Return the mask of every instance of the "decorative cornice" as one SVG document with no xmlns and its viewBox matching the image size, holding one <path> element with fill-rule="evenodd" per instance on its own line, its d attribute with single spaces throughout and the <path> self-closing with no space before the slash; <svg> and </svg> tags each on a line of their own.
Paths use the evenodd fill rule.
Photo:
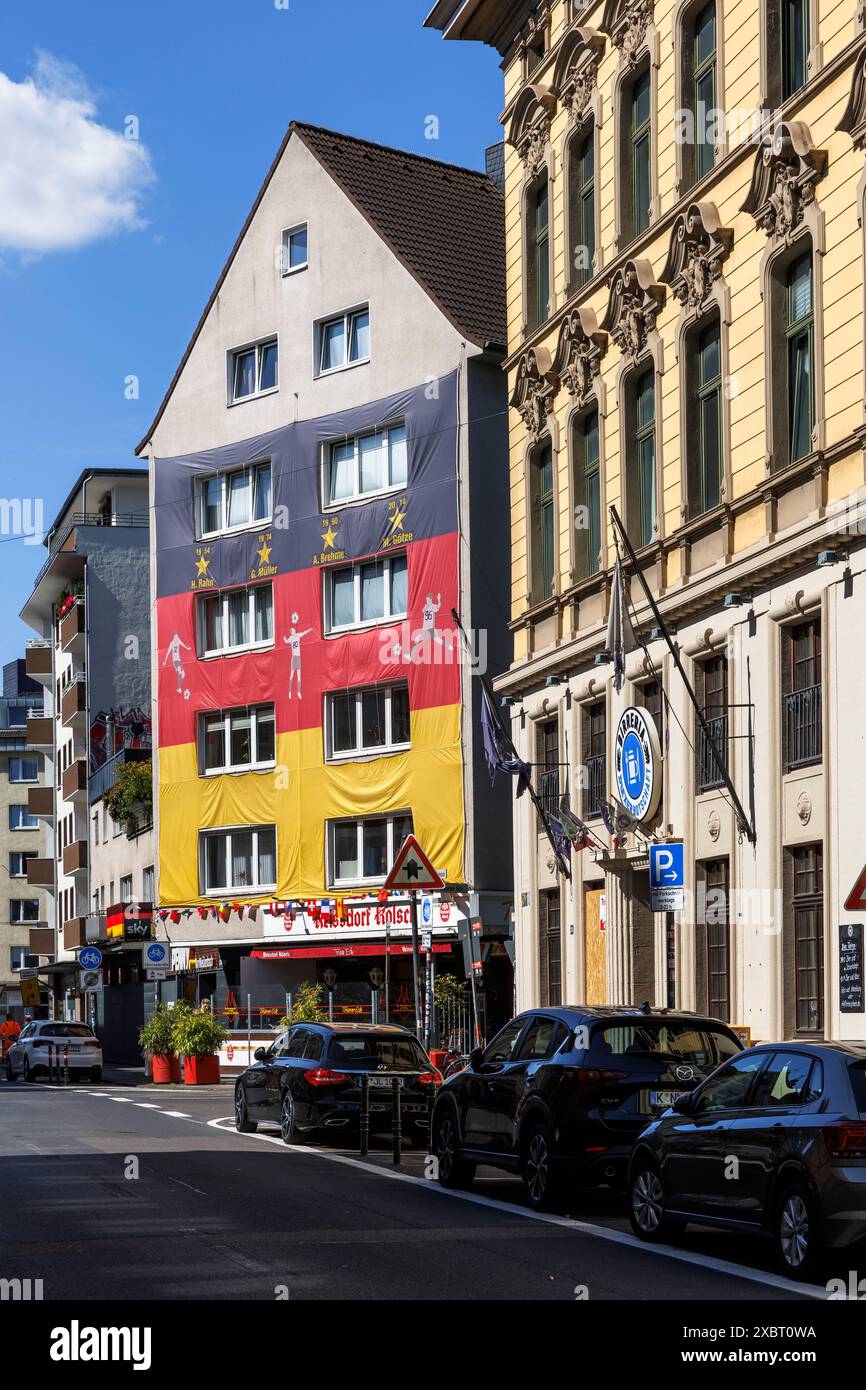
<svg viewBox="0 0 866 1390">
<path fill-rule="evenodd" d="M 667 260 L 660 277 L 661 281 L 669 285 L 673 294 L 684 307 L 694 309 L 700 314 L 708 299 L 715 281 L 722 275 L 722 262 L 729 252 L 733 239 L 733 230 L 721 226 L 719 215 L 714 202 L 693 203 L 677 219 L 672 229 Z"/>
<path fill-rule="evenodd" d="M 516 382 L 510 405 L 518 411 L 532 440 L 537 443 L 546 431 L 548 418 L 552 415 L 558 386 L 550 352 L 545 346 L 527 349 L 518 362 Z"/>
<path fill-rule="evenodd" d="M 601 359 L 607 350 L 608 335 L 598 328 L 595 312 L 588 306 L 582 306 L 571 311 L 565 318 L 560 327 L 557 351 L 553 371 L 559 382 L 566 387 L 579 406 L 584 405 L 601 370 Z"/>
<path fill-rule="evenodd" d="M 551 89 L 542 84 L 534 84 L 525 89 L 515 107 L 507 138 L 509 144 L 517 150 L 524 164 L 527 177 L 532 177 L 539 172 L 545 163 L 556 99 Z"/>
<path fill-rule="evenodd" d="M 525 57 L 529 50 L 547 30 L 549 23 L 549 14 L 553 0 L 539 0 L 536 11 L 529 18 L 520 33 L 517 43 L 517 51 L 520 57 Z"/>
<path fill-rule="evenodd" d="M 607 0 L 602 19 L 602 29 L 609 35 L 614 46 L 620 51 L 621 59 L 630 66 L 635 64 L 646 39 L 653 14 L 654 0 Z"/>
<path fill-rule="evenodd" d="M 815 200 L 815 185 L 825 172 L 827 161 L 827 151 L 815 148 L 807 125 L 800 121 L 780 122 L 764 139 L 755 159 L 750 189 L 741 210 L 750 214 L 769 237 L 777 241 L 789 241 L 803 220 L 805 210 Z"/>
<path fill-rule="evenodd" d="M 658 315 L 664 305 L 666 293 L 664 286 L 655 282 L 651 264 L 647 259 L 628 260 L 615 274 L 611 283 L 607 310 L 601 328 L 609 333 L 625 356 L 634 360 L 644 351 L 649 334 L 655 329 Z"/>
<path fill-rule="evenodd" d="M 841 131 L 849 134 L 856 148 L 866 148 L 866 46 L 860 53 L 853 67 L 851 89 L 845 110 L 836 128 Z"/>
<path fill-rule="evenodd" d="M 587 26 L 579 26 L 568 34 L 562 44 L 552 75 L 552 89 L 561 103 L 568 110 L 571 124 L 577 124 L 583 117 L 596 90 L 599 65 L 606 41 L 605 35 Z"/>
</svg>

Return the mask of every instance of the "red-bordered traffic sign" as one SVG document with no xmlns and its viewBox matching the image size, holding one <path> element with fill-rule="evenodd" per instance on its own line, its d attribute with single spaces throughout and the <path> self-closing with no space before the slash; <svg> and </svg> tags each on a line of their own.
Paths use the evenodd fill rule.
<svg viewBox="0 0 866 1390">
<path fill-rule="evenodd" d="M 855 911 L 866 910 L 866 864 L 864 866 L 844 903 L 844 910 Z"/>
<path fill-rule="evenodd" d="M 403 843 L 396 857 L 392 868 L 384 884 L 385 890 L 408 889 L 438 890 L 444 887 L 443 879 L 437 871 L 415 837 L 411 833 Z"/>
</svg>

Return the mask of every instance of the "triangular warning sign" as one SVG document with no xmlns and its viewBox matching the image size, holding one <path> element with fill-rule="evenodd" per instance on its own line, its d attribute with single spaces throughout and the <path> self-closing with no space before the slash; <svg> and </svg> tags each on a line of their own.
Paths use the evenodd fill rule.
<svg viewBox="0 0 866 1390">
<path fill-rule="evenodd" d="M 427 890 L 442 889 L 444 885 L 443 879 L 438 873 L 414 836 L 410 834 L 403 843 L 396 857 L 392 868 L 384 884 L 385 890 L 406 889 L 422 889 Z"/>
<path fill-rule="evenodd" d="M 864 866 L 844 903 L 844 909 L 850 911 L 857 911 L 866 910 L 866 864 Z"/>
</svg>

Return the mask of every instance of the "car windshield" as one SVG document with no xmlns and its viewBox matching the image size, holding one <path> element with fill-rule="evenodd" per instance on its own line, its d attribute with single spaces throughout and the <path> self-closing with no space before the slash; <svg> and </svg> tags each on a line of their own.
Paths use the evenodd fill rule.
<svg viewBox="0 0 866 1390">
<path fill-rule="evenodd" d="M 605 1025 L 593 1033 L 591 1051 L 594 1061 L 601 1055 L 621 1057 L 636 1056 L 650 1056 L 663 1060 L 686 1062 L 701 1068 L 714 1067 L 737 1054 L 741 1050 L 737 1042 L 731 1035 L 718 1029 L 697 1027 L 688 1022 L 646 1020 L 627 1024 Z"/>
<path fill-rule="evenodd" d="M 388 1070 L 401 1071 L 415 1071 L 429 1067 L 429 1063 L 412 1038 L 385 1038 L 373 1036 L 352 1035 L 332 1038 L 328 1055 L 328 1063 L 335 1065 L 339 1064 L 372 1069 L 383 1067 Z"/>
<path fill-rule="evenodd" d="M 42 1036 L 66 1038 L 90 1038 L 94 1036 L 91 1029 L 85 1024 L 54 1024 L 42 1030 Z"/>
</svg>

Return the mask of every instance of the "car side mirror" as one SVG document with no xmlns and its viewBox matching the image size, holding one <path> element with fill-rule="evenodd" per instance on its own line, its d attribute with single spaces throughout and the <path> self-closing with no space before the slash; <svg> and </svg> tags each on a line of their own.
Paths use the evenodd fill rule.
<svg viewBox="0 0 866 1390">
<path fill-rule="evenodd" d="M 676 1113 L 686 1115 L 691 1113 L 693 1108 L 693 1093 L 690 1092 L 680 1095 L 675 1101 L 672 1108 Z"/>
<path fill-rule="evenodd" d="M 469 1057 L 470 1067 L 473 1071 L 480 1071 L 484 1057 L 483 1049 L 479 1047 L 472 1050 Z"/>
<path fill-rule="evenodd" d="M 259 1047 L 255 1049 L 253 1056 L 255 1060 L 260 1062 L 264 1060 L 267 1055 L 267 1050 L 263 1047 Z"/>
</svg>

